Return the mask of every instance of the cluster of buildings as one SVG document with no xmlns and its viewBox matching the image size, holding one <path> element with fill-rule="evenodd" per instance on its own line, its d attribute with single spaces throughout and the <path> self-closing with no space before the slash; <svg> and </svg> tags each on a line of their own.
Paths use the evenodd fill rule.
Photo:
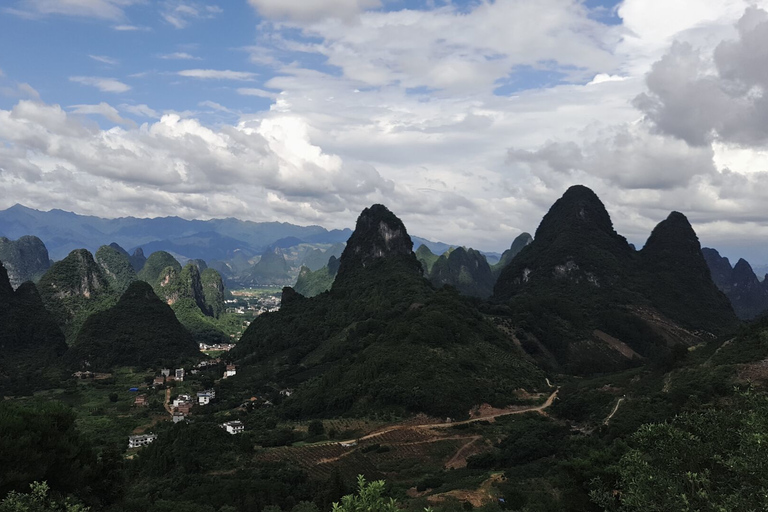
<svg viewBox="0 0 768 512">
<path fill-rule="evenodd" d="M 173 371 L 167 368 L 161 370 L 160 375 L 155 377 L 153 383 L 153 387 L 157 388 L 162 387 L 168 383 L 174 381 L 183 382 L 185 377 L 185 369 L 183 368 L 176 369 Z"/>
<path fill-rule="evenodd" d="M 229 351 L 236 345 L 232 343 L 208 344 L 203 343 L 199 343 L 199 350 L 204 352 L 207 351 Z"/>
</svg>

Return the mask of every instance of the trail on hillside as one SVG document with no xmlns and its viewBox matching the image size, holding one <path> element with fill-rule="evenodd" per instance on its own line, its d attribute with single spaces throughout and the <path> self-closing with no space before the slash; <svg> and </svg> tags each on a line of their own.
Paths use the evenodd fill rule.
<svg viewBox="0 0 768 512">
<path fill-rule="evenodd" d="M 608 425 L 609 422 L 618 410 L 620 405 L 626 399 L 624 397 L 620 398 L 619 398 L 612 411 L 605 419 L 603 423 L 604 425 Z"/>
<path fill-rule="evenodd" d="M 548 398 L 544 404 L 532 407 L 512 410 L 498 410 L 473 418 L 466 420 L 454 422 L 445 422 L 428 424 L 412 425 L 397 425 L 378 431 L 371 433 L 356 439 L 346 440 L 337 442 L 337 444 L 347 444 L 375 438 L 394 431 L 413 429 L 433 429 L 448 428 L 460 425 L 470 424 L 481 421 L 491 421 L 499 417 L 518 414 L 522 414 L 530 412 L 538 412 L 544 414 L 544 410 L 551 406 L 559 391 L 558 387 Z"/>
<path fill-rule="evenodd" d="M 166 388 L 165 393 L 164 409 L 172 416 L 173 412 L 170 407 L 171 388 Z"/>
</svg>

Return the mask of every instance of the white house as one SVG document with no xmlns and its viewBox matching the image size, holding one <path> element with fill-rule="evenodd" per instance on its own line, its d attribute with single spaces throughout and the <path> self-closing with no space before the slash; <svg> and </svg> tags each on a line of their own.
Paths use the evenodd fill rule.
<svg viewBox="0 0 768 512">
<path fill-rule="evenodd" d="M 227 365 L 226 368 L 223 378 L 227 379 L 226 378 L 236 375 L 236 366 L 234 365 Z"/>
<path fill-rule="evenodd" d="M 199 405 L 205 405 L 209 404 L 211 400 L 215 398 L 215 390 L 204 390 L 206 391 L 198 392 L 197 395 Z"/>
<path fill-rule="evenodd" d="M 190 402 L 192 401 L 192 397 L 189 395 L 182 394 L 175 398 L 172 403 L 174 408 L 185 403 Z"/>
<path fill-rule="evenodd" d="M 182 413 L 178 412 L 174 412 L 173 415 L 173 423 L 177 423 L 185 420 L 185 415 Z"/>
<path fill-rule="evenodd" d="M 180 368 L 175 370 L 175 380 L 179 381 L 183 381 L 185 373 L 184 368 Z"/>
<path fill-rule="evenodd" d="M 221 424 L 220 427 L 225 429 L 229 433 L 234 435 L 240 433 L 244 431 L 244 425 L 239 421 L 232 421 Z"/>
<path fill-rule="evenodd" d="M 142 435 L 133 435 L 129 436 L 129 448 L 136 448 L 148 445 L 156 439 L 157 439 L 157 435 L 153 434 L 146 434 Z"/>
</svg>

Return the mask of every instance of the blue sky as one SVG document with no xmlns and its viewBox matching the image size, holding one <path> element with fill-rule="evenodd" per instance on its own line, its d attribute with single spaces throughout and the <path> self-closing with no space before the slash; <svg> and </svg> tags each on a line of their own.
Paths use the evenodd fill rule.
<svg viewBox="0 0 768 512">
<path fill-rule="evenodd" d="M 593 187 L 606 204 L 619 231 L 641 246 L 653 227 L 673 209 L 688 214 L 704 243 L 722 248 L 732 258 L 744 255 L 768 263 L 768 211 L 768 131 L 760 100 L 768 85 L 758 70 L 768 66 L 768 51 L 751 43 L 768 37 L 768 0 L 497 0 L 493 1 L 401 0 L 6 0 L 0 12 L 0 209 L 19 203 L 42 209 L 59 208 L 93 215 L 182 216 L 188 218 L 234 217 L 349 228 L 361 209 L 375 202 L 385 202 L 418 236 L 501 251 L 522 231 L 533 231 L 550 204 L 572 183 Z"/>
</svg>

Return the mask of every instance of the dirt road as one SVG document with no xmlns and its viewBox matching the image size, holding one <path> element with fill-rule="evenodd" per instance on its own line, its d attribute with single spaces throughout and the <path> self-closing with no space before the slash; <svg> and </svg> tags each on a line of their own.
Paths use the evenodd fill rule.
<svg viewBox="0 0 768 512">
<path fill-rule="evenodd" d="M 394 431 L 410 429 L 433 429 L 448 428 L 460 425 L 469 424 L 481 421 L 487 421 L 492 420 L 498 417 L 533 412 L 543 413 L 544 410 L 551 406 L 558 393 L 559 387 L 547 399 L 544 404 L 528 408 L 509 410 L 498 410 L 482 416 L 463 421 L 416 425 L 397 425 L 378 431 L 371 433 L 356 439 L 340 441 L 336 444 L 347 444 L 375 438 Z"/>
</svg>

